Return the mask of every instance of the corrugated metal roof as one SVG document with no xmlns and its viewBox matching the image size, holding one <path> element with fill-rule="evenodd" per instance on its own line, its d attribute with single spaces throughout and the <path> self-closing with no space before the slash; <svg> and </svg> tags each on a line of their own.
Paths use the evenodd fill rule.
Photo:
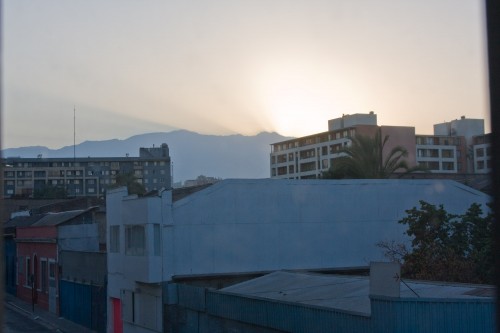
<svg viewBox="0 0 500 333">
<path fill-rule="evenodd" d="M 222 291 L 256 297 L 327 307 L 370 315 L 371 311 L 369 293 L 369 277 L 359 276 L 324 275 L 311 273 L 302 273 L 279 271 L 251 280 L 222 289 Z M 408 286 L 401 282 L 400 296 L 406 298 L 417 297 L 408 287 L 414 290 L 421 298 L 459 298 L 470 299 L 485 298 L 477 295 L 477 289 L 490 290 L 494 287 L 474 285 L 419 281 L 405 281 Z"/>
<path fill-rule="evenodd" d="M 46 214 L 39 220 L 33 224 L 31 225 L 34 226 L 55 226 L 72 219 L 81 214 L 85 212 L 87 210 L 76 210 L 72 211 L 69 211 L 57 213 L 50 213 Z"/>
<path fill-rule="evenodd" d="M 44 214 L 38 214 L 40 215 L 22 216 L 18 216 L 11 219 L 4 223 L 4 228 L 9 228 L 22 227 L 29 226 L 35 223 L 43 217 L 46 215 Z"/>
</svg>

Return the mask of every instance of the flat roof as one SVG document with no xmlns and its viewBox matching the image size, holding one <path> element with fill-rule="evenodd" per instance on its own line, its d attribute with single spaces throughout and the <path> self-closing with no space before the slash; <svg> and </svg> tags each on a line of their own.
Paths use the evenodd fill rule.
<svg viewBox="0 0 500 333">
<path fill-rule="evenodd" d="M 284 271 L 278 271 L 257 278 L 221 289 L 221 291 L 255 297 L 333 308 L 369 316 L 371 312 L 369 293 L 369 276 L 354 276 L 332 275 L 313 273 L 303 273 Z M 400 297 L 409 298 L 417 298 L 417 294 L 422 298 L 459 299 L 477 299 L 494 298 L 495 290 L 493 286 L 483 285 L 461 284 L 442 282 L 437 282 L 406 280 L 400 284 Z"/>
</svg>

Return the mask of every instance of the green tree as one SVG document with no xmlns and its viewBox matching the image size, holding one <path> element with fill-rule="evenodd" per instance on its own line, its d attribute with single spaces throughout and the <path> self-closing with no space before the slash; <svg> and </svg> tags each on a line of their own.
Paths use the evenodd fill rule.
<svg viewBox="0 0 500 333">
<path fill-rule="evenodd" d="M 137 178 L 132 171 L 127 173 L 122 173 L 117 175 L 116 177 L 116 181 L 117 182 L 108 188 L 115 188 L 123 186 L 126 186 L 128 190 L 128 193 L 131 194 L 143 195 L 147 192 L 145 188 L 142 184 L 138 182 Z"/>
<path fill-rule="evenodd" d="M 475 283 L 491 283 L 493 279 L 493 271 L 492 230 L 493 218 L 491 213 L 484 215 L 480 204 L 472 204 L 463 215 L 456 215 L 446 212 L 443 206 L 436 206 L 420 200 L 420 208 L 415 207 L 406 211 L 408 215 L 398 222 L 408 226 L 406 234 L 412 237 L 411 249 L 399 257 L 403 263 L 402 274 L 408 278 Z M 377 244 L 385 249 L 388 256 L 394 255 L 395 244 L 383 243 Z"/>
<path fill-rule="evenodd" d="M 50 184 L 46 184 L 40 188 L 35 189 L 34 194 L 33 192 L 33 197 L 37 199 L 64 199 L 68 197 L 68 193 L 66 189 L 64 187 L 60 186 L 55 186 Z"/>
<path fill-rule="evenodd" d="M 389 138 L 387 134 L 383 139 L 379 128 L 374 137 L 358 135 L 352 138 L 352 145 L 342 150 L 345 155 L 334 160 L 333 165 L 330 169 L 322 174 L 322 178 L 331 179 L 372 179 L 389 178 L 389 176 L 397 171 L 401 171 L 405 173 L 415 171 L 421 169 L 416 167 L 410 168 L 405 159 L 408 155 L 408 151 L 403 146 L 397 146 L 391 149 L 384 159 L 384 148 Z"/>
</svg>

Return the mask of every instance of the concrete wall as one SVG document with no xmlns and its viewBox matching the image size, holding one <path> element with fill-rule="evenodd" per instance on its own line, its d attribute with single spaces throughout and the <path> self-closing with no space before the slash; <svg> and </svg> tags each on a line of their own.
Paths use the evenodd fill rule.
<svg viewBox="0 0 500 333">
<path fill-rule="evenodd" d="M 107 273 L 107 262 L 106 253 L 92 252 L 61 251 L 59 255 L 59 263 L 61 267 L 61 278 L 70 281 L 75 281 L 97 285 L 104 286 Z"/>
<path fill-rule="evenodd" d="M 369 262 L 383 260 L 383 253 L 375 244 L 384 240 L 409 241 L 404 235 L 405 227 L 396 222 L 407 215 L 404 211 L 418 205 L 420 199 L 435 204 L 443 204 L 449 212 L 462 213 L 474 202 L 485 204 L 490 199 L 486 195 L 451 181 L 415 180 L 349 180 L 345 181 L 321 180 L 226 180 L 174 203 L 173 208 L 173 228 L 164 228 L 164 256 L 167 268 L 165 279 L 169 280 L 169 275 L 182 275 L 262 271 L 282 269 L 303 269 L 366 266 Z"/>
<path fill-rule="evenodd" d="M 484 119 L 470 119 L 463 117 L 460 119 L 458 119 L 448 122 L 434 125 L 434 135 L 457 136 L 465 136 L 468 146 L 472 144 L 472 137 L 475 136 L 484 134 Z"/>
<path fill-rule="evenodd" d="M 405 148 L 408 152 L 408 157 L 404 158 L 407 162 L 409 167 L 412 167 L 416 165 L 416 155 L 415 132 L 415 127 L 391 126 L 381 126 L 381 135 L 383 140 L 386 135 L 390 136 L 389 137 L 384 148 L 384 158 L 391 150 L 397 146 L 401 146 Z"/>
<path fill-rule="evenodd" d="M 141 299 L 149 300 L 152 296 L 159 298 L 161 303 L 161 286 L 157 284 L 138 283 L 137 278 L 148 277 L 150 272 L 145 272 L 144 267 L 154 270 L 154 274 L 161 280 L 162 274 L 162 261 L 160 256 L 131 256 L 125 255 L 125 235 L 124 226 L 128 224 L 137 224 L 150 225 L 154 222 L 162 223 L 163 208 L 171 206 L 171 192 L 167 192 L 163 197 L 154 197 L 138 198 L 134 196 L 127 197 L 127 189 L 123 187 L 109 191 L 106 199 L 108 228 L 107 236 L 108 251 L 107 255 L 108 275 L 108 295 L 107 310 L 108 316 L 107 331 L 112 333 L 114 328 L 112 298 L 122 300 L 122 312 L 127 311 L 127 305 L 130 309 L 130 304 L 127 304 L 128 295 L 134 292 L 138 311 L 148 314 L 155 314 L 158 327 L 162 327 L 161 314 L 162 308 L 160 303 L 156 306 L 145 301 L 141 303 Z M 111 252 L 109 230 L 110 226 L 120 226 L 120 241 L 119 252 Z M 162 330 L 153 330 L 124 320 L 122 324 L 124 332 L 143 333 L 158 332 Z M 151 234 L 145 235 L 151 239 Z"/>
<path fill-rule="evenodd" d="M 60 250 L 76 251 L 99 252 L 99 232 L 97 223 L 92 224 L 83 224 L 59 226 L 58 229 L 58 244 Z"/>
</svg>

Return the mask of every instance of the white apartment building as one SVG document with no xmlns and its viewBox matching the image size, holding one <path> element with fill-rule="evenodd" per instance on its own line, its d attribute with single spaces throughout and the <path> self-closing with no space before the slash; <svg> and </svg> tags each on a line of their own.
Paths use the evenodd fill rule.
<svg viewBox="0 0 500 333">
<path fill-rule="evenodd" d="M 334 160 L 342 155 L 341 149 L 352 143 L 351 138 L 356 135 L 373 136 L 379 128 L 383 137 L 389 134 L 389 139 L 384 149 L 388 153 L 396 145 L 403 146 L 408 152 L 407 163 L 411 166 L 421 165 L 427 168 L 430 173 L 451 174 L 480 173 L 491 173 L 490 135 L 484 135 L 484 119 L 468 119 L 464 117 L 453 121 L 434 125 L 434 133 L 430 135 L 416 135 L 414 127 L 396 126 L 378 126 L 376 115 L 371 111 L 369 114 L 360 114 L 346 115 L 328 121 L 329 131 L 289 140 L 272 144 L 270 156 L 270 178 L 308 179 L 313 178 L 320 178 L 322 174 L 334 165 Z"/>
</svg>

